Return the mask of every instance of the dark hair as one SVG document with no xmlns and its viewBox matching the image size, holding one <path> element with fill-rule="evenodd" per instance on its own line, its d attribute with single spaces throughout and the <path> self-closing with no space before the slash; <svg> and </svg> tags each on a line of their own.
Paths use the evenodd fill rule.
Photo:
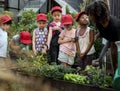
<svg viewBox="0 0 120 91">
<path fill-rule="evenodd" d="M 98 20 L 98 22 L 102 20 L 108 19 L 110 12 L 107 4 L 103 1 L 99 0 L 100 1 L 95 1 L 88 5 L 85 10 L 88 15 L 92 15 L 95 19 L 96 23 Z"/>
<path fill-rule="evenodd" d="M 10 21 L 4 23 L 4 24 L 9 25 L 13 24 L 12 23 L 11 19 Z"/>
</svg>

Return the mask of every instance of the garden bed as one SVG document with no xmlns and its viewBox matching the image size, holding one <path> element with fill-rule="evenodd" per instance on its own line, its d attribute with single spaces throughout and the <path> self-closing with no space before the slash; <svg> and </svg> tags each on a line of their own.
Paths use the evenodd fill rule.
<svg viewBox="0 0 120 91">
<path fill-rule="evenodd" d="M 31 87 L 30 86 L 31 90 L 32 91 L 119 91 L 111 88 L 103 88 L 95 87 L 88 85 L 79 84 L 75 83 L 62 80 L 57 79 L 53 79 L 42 77 L 30 75 L 26 74 L 22 72 L 17 72 L 16 70 L 16 73 L 20 74 L 20 75 L 30 81 Z"/>
<path fill-rule="evenodd" d="M 118 91 L 110 88 L 103 88 L 93 87 L 89 85 L 83 85 L 69 82 L 60 80 L 50 79 L 46 79 L 50 81 L 52 89 L 53 88 L 55 88 L 59 91 Z"/>
<path fill-rule="evenodd" d="M 39 56 L 34 59 L 35 58 L 27 59 L 30 61 L 18 60 L 18 66 L 19 64 L 17 71 L 16 69 L 14 70 L 15 74 L 20 74 L 24 80 L 24 78 L 26 79 L 27 77 L 27 81 L 30 81 L 28 87 L 30 86 L 32 90 L 33 91 L 80 91 L 84 91 L 118 91 L 112 88 L 112 83 L 113 77 L 109 75 L 107 75 L 104 68 L 102 69 L 98 69 L 92 66 L 87 66 L 85 70 L 83 71 L 79 71 L 79 70 L 68 67 L 64 67 L 63 65 L 50 64 L 52 65 L 47 64 L 46 58 L 42 56 Z M 47 90 L 41 90 L 39 89 L 44 89 L 42 88 L 50 88 Z"/>
</svg>

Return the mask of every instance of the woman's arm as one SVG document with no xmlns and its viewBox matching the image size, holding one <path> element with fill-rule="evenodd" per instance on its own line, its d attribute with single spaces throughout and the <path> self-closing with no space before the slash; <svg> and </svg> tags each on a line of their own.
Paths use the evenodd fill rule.
<svg viewBox="0 0 120 91">
<path fill-rule="evenodd" d="M 98 40 L 97 39 L 101 37 L 99 31 L 95 36 L 94 41 Z"/>
</svg>

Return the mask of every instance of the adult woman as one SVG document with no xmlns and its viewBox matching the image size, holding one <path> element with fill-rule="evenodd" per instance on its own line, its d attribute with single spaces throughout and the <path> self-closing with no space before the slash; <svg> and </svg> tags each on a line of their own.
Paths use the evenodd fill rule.
<svg viewBox="0 0 120 91">
<path fill-rule="evenodd" d="M 115 18 L 114 16 L 110 16 L 110 12 L 108 6 L 105 2 L 101 1 L 98 0 L 98 1 L 93 2 L 87 6 L 86 11 L 89 17 L 92 22 L 93 23 L 95 24 L 99 31 L 96 35 L 95 40 L 100 37 L 102 37 L 108 40 L 110 43 L 112 51 L 112 58 L 114 69 L 116 68 L 117 56 L 117 48 L 115 44 L 113 43 L 116 41 L 120 41 L 120 20 Z"/>
</svg>

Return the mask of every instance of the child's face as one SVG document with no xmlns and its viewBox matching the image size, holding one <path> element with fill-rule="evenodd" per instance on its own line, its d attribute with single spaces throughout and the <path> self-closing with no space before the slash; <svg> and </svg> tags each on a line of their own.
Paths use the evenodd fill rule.
<svg viewBox="0 0 120 91">
<path fill-rule="evenodd" d="M 81 15 L 81 17 L 79 19 L 79 24 L 82 25 L 88 25 L 89 21 L 89 19 L 87 15 L 85 14 Z"/>
<path fill-rule="evenodd" d="M 63 26 L 65 27 L 65 29 L 69 31 L 70 30 L 72 29 L 72 24 L 67 24 Z"/>
<path fill-rule="evenodd" d="M 53 20 L 56 22 L 60 22 L 61 20 L 62 15 L 61 12 L 57 11 L 54 11 L 52 14 Z"/>
<path fill-rule="evenodd" d="M 44 29 L 46 26 L 47 22 L 45 21 L 38 21 L 37 24 L 40 29 Z"/>
<path fill-rule="evenodd" d="M 2 28 L 6 31 L 8 31 L 10 28 L 10 24 L 2 24 Z"/>
</svg>

